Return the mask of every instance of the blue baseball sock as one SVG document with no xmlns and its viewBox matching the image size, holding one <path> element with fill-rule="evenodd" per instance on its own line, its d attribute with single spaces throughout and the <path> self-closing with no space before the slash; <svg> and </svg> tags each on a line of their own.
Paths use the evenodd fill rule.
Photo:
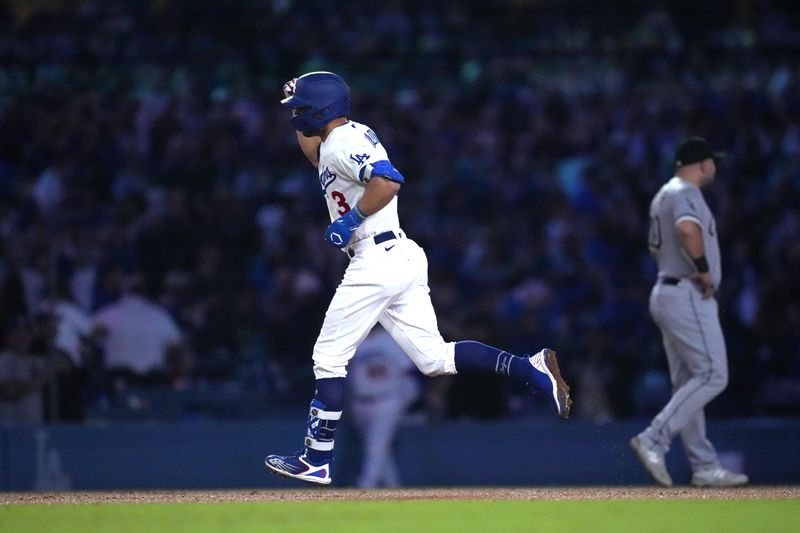
<svg viewBox="0 0 800 533">
<path fill-rule="evenodd" d="M 310 405 L 305 442 L 306 456 L 312 463 L 319 464 L 331 461 L 333 456 L 334 436 L 335 430 L 342 413 L 345 387 L 345 378 L 316 379 L 316 394 Z"/>
<path fill-rule="evenodd" d="M 315 380 L 315 399 L 321 402 L 326 406 L 327 410 L 334 411 L 342 411 L 344 402 L 344 396 L 346 384 L 346 378 L 326 378 Z"/>
<path fill-rule="evenodd" d="M 505 351 L 476 341 L 467 340 L 456 342 L 455 347 L 455 364 L 457 370 L 470 369 L 481 370 L 509 376 L 526 381 L 531 379 L 531 366 L 526 358 L 516 356 Z"/>
</svg>

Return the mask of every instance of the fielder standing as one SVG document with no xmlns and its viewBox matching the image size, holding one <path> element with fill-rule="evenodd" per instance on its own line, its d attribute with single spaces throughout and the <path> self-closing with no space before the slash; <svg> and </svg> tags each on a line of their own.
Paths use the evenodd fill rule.
<svg viewBox="0 0 800 533">
<path fill-rule="evenodd" d="M 358 349 L 348 365 L 348 379 L 350 403 L 354 425 L 362 436 L 363 454 L 360 473 L 355 485 L 362 488 L 397 487 L 402 483 L 394 457 L 393 447 L 397 430 L 409 407 L 419 396 L 419 386 L 415 377 L 413 364 L 396 343 L 380 326 L 376 326 Z"/>
<path fill-rule="evenodd" d="M 304 449 L 291 455 L 270 455 L 265 458 L 266 467 L 279 474 L 318 484 L 331 484 L 335 428 L 342 414 L 347 365 L 359 345 L 378 321 L 422 372 L 429 376 L 456 374 L 459 369 L 471 368 L 504 374 L 529 383 L 545 392 L 558 416 L 568 419 L 571 403 L 569 388 L 560 375 L 555 352 L 546 348 L 530 357 L 518 357 L 507 352 L 475 341 L 445 342 L 440 334 L 429 295 L 426 254 L 400 227 L 397 209 L 397 194 L 406 179 L 394 166 L 375 132 L 365 125 L 349 120 L 350 90 L 342 78 L 332 72 L 311 72 L 285 83 L 282 104 L 293 111 L 291 119 L 302 152 L 316 168 L 332 222 L 325 232 L 325 241 L 349 255 L 350 262 L 329 306 L 313 354 L 316 392 L 310 406 Z"/>
<path fill-rule="evenodd" d="M 661 333 L 670 371 L 673 393 L 671 399 L 645 430 L 631 439 L 630 445 L 645 468 L 658 483 L 667 486 L 673 485 L 664 458 L 674 437 L 680 434 L 693 471 L 691 483 L 696 486 L 724 487 L 747 484 L 747 476 L 726 470 L 720 465 L 716 451 L 706 436 L 704 406 L 725 389 L 728 381 L 728 370 L 726 348 L 714 295 L 721 282 L 720 252 L 715 220 L 699 188 L 713 183 L 716 171 L 715 160 L 723 156 L 714 152 L 707 140 L 694 136 L 681 143 L 676 154 L 676 174 L 655 195 L 650 207 L 649 248 L 658 265 L 658 278 L 651 292 L 649 304 L 651 314 Z"/>
</svg>

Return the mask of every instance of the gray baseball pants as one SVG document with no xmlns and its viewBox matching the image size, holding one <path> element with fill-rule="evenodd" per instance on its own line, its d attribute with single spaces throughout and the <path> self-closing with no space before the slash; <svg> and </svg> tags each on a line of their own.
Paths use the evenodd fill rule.
<svg viewBox="0 0 800 533">
<path fill-rule="evenodd" d="M 671 399 L 652 421 L 643 434 L 644 441 L 650 448 L 665 453 L 669 450 L 673 438 L 679 433 L 693 470 L 698 471 L 719 466 L 717 454 L 711 442 L 707 439 L 704 406 L 724 390 L 728 380 L 728 370 L 726 346 L 719 319 L 717 301 L 713 298 L 704 300 L 691 281 L 684 279 L 676 285 L 656 284 L 652 289 L 649 302 L 651 316 L 661 331 L 663 344 L 667 357 L 673 390 Z"/>
</svg>

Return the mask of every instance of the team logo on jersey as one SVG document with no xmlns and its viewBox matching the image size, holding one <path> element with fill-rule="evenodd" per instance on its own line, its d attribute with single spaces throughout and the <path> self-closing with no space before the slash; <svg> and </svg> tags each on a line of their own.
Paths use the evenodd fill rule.
<svg viewBox="0 0 800 533">
<path fill-rule="evenodd" d="M 324 167 L 326 168 L 319 174 L 320 184 L 324 192 L 330 184 L 336 179 L 336 174 L 331 171 L 328 167 Z"/>
<path fill-rule="evenodd" d="M 368 154 L 351 154 L 349 157 L 353 162 L 360 166 L 361 165 L 366 161 L 370 159 L 370 155 Z"/>
</svg>

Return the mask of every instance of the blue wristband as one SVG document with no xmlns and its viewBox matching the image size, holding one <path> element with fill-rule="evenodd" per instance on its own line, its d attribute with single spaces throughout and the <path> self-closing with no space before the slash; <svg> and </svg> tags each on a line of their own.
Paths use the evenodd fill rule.
<svg viewBox="0 0 800 533">
<path fill-rule="evenodd" d="M 354 231 L 357 229 L 366 218 L 367 217 L 363 213 L 358 206 L 341 216 L 338 220 L 342 221 L 346 225 L 349 230 Z"/>
</svg>

